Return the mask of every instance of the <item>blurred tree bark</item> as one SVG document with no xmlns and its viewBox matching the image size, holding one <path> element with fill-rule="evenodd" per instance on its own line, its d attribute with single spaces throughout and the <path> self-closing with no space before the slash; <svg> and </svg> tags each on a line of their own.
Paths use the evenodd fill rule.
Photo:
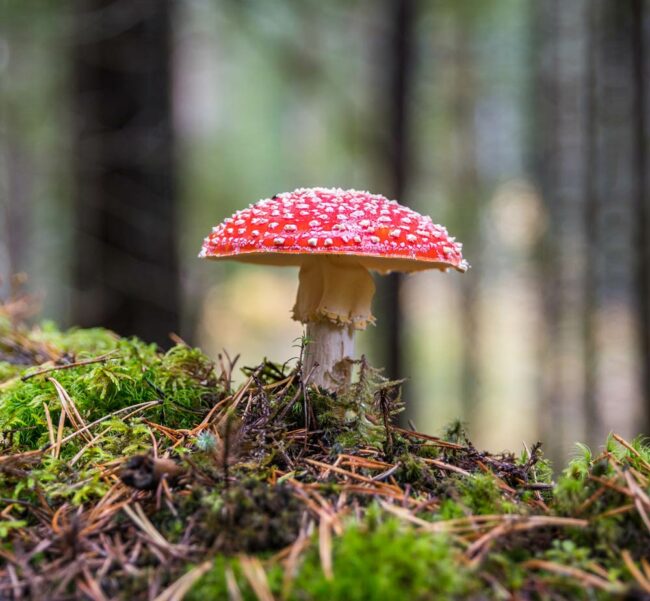
<svg viewBox="0 0 650 601">
<path fill-rule="evenodd" d="M 547 445 L 553 460 L 563 459 L 572 441 L 566 441 L 566 424 L 585 425 L 584 410 L 579 398 L 584 397 L 588 378 L 586 371 L 585 336 L 591 337 L 592 312 L 585 302 L 585 290 L 593 286 L 586 261 L 596 261 L 586 251 L 588 236 L 586 230 L 593 228 L 586 213 L 594 207 L 586 201 L 590 192 L 584 185 L 592 175 L 587 164 L 589 158 L 586 108 L 590 103 L 585 65 L 588 22 L 585 17 L 590 0 L 579 0 L 567 6 L 559 0 L 544 0 L 534 5 L 533 18 L 537 66 L 534 84 L 534 146 L 537 150 L 534 169 L 542 191 L 548 215 L 547 232 L 538 255 L 545 309 L 543 339 L 540 351 L 540 364 L 543 368 L 539 417 L 540 435 Z"/>
<path fill-rule="evenodd" d="M 385 49 L 385 60 L 379 63 L 379 67 L 385 74 L 383 81 L 387 102 L 384 109 L 387 135 L 383 140 L 379 162 L 386 185 L 385 195 L 406 203 L 410 158 L 410 144 L 409 135 L 414 45 L 417 0 L 387 0 L 386 10 L 389 32 Z M 403 325 L 400 297 L 402 279 L 400 274 L 394 273 L 378 281 L 378 322 L 386 334 L 384 343 L 386 373 L 391 378 L 407 377 L 404 364 Z"/>
<path fill-rule="evenodd" d="M 28 154 L 20 141 L 20 137 L 13 130 L 12 124 L 8 120 L 1 124 L 5 135 L 2 161 L 4 169 L 3 180 L 0 191 L 3 227 L 2 236 L 6 254 L 7 262 L 5 274 L 9 276 L 27 271 L 31 238 L 32 204 L 32 195 L 30 174 L 32 170 Z M 8 289 L 8 282 L 0 281 L 0 290 L 6 293 Z"/>
<path fill-rule="evenodd" d="M 136 335 L 163 344 L 179 324 L 179 292 L 176 243 L 173 143 L 171 115 L 171 5 L 170 0 L 77 0 L 76 5 L 76 36 L 73 54 L 74 69 L 76 216 L 74 318 L 81 326 L 103 325 L 125 335 Z"/>
<path fill-rule="evenodd" d="M 532 147 L 537 150 L 533 160 L 533 168 L 544 198 L 549 220 L 549 226 L 538 253 L 539 278 L 542 283 L 544 314 L 543 340 L 541 341 L 539 363 L 542 370 L 538 419 L 540 436 L 553 456 L 561 455 L 559 448 L 562 443 L 563 428 L 561 386 L 559 359 L 553 352 L 553 341 L 558 339 L 561 304 L 559 292 L 560 271 L 561 260 L 552 250 L 558 246 L 556 241 L 557 233 L 554 227 L 559 203 L 555 193 L 558 179 L 558 132 L 559 126 L 557 117 L 559 90 L 557 74 L 559 59 L 559 21 L 558 0 L 545 0 L 534 5 L 532 13 L 532 23 L 534 39 L 534 54 L 538 59 L 533 82 L 534 116 L 533 136 L 535 140 Z"/>
<path fill-rule="evenodd" d="M 644 240 L 647 235 L 647 218 L 644 214 L 645 201 L 645 148 L 645 109 L 641 108 L 647 76 L 640 76 L 643 60 L 639 28 L 644 26 L 636 20 L 642 7 L 634 0 L 612 1 L 600 0 L 594 3 L 598 18 L 595 24 L 596 128 L 597 155 L 593 171 L 599 208 L 596 224 L 598 229 L 596 283 L 597 299 L 600 316 L 597 335 L 600 344 L 599 381 L 600 410 L 603 415 L 598 433 L 601 438 L 611 429 L 620 430 L 624 426 L 630 433 L 639 431 L 639 418 L 643 412 L 641 405 L 642 387 L 635 377 L 641 371 L 645 371 L 648 357 L 636 352 L 640 347 L 637 343 L 647 309 L 643 300 L 645 281 L 640 272 L 643 267 Z M 627 423 L 623 423 L 620 416 L 627 416 Z"/>
<path fill-rule="evenodd" d="M 584 307 L 583 314 L 584 374 L 583 404 L 586 436 L 588 440 L 596 441 L 603 427 L 601 413 L 597 396 L 598 349 L 597 336 L 597 288 L 599 245 L 598 225 L 600 216 L 599 192 L 595 175 L 598 162 L 598 142 L 597 133 L 598 119 L 596 46 L 598 39 L 597 31 L 599 24 L 597 6 L 596 2 L 587 1 L 584 7 L 584 66 L 582 79 L 584 87 L 583 126 L 585 165 L 583 172 L 583 188 L 585 247 L 586 257 L 584 261 Z"/>
<path fill-rule="evenodd" d="M 641 389 L 644 400 L 644 420 L 642 432 L 646 435 L 650 435 L 650 188 L 648 180 L 650 169 L 647 141 L 649 134 L 649 121 L 647 117 L 650 106 L 648 96 L 648 80 L 650 76 L 650 66 L 647 59 L 647 54 L 650 41 L 650 3 L 646 0 L 632 0 L 632 45 L 635 88 L 634 93 L 634 108 L 636 127 L 635 149 L 636 209 L 637 213 L 635 242 L 638 254 L 637 261 L 637 302 L 639 310 L 639 347 L 641 375 Z"/>
<path fill-rule="evenodd" d="M 453 222 L 450 228 L 464 244 L 464 254 L 471 261 L 472 273 L 467 277 L 461 278 L 460 340 L 461 358 L 460 393 L 463 420 L 475 426 L 479 402 L 480 346 L 479 286 L 481 270 L 480 265 L 482 250 L 480 223 L 482 206 L 477 166 L 476 106 L 479 94 L 476 70 L 476 63 L 472 41 L 475 36 L 475 16 L 466 14 L 466 10 L 457 8 L 453 13 L 454 19 L 453 58 L 454 78 L 449 95 L 453 145 L 455 151 L 454 168 L 450 182 Z"/>
</svg>

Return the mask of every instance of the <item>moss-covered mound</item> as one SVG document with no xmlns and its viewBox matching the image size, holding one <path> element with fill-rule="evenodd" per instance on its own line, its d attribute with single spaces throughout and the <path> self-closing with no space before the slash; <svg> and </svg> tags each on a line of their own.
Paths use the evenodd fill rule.
<svg viewBox="0 0 650 601">
<path fill-rule="evenodd" d="M 122 339 L 103 329 L 59 331 L 50 323 L 28 328 L 15 322 L 9 307 L 0 308 L 0 599 L 215 599 L 376 600 L 407 599 L 547 599 L 650 598 L 650 446 L 612 436 L 597 455 L 584 448 L 555 483 L 537 444 L 517 456 L 478 452 L 457 425 L 443 439 L 397 427 L 399 383 L 385 381 L 380 374 L 361 361 L 356 383 L 345 397 L 335 398 L 305 385 L 299 367 L 266 363 L 245 371 L 248 381 L 234 390 L 231 384 L 233 365 L 226 356 L 216 366 L 198 350 L 179 344 L 166 352 L 134 339 Z"/>
</svg>

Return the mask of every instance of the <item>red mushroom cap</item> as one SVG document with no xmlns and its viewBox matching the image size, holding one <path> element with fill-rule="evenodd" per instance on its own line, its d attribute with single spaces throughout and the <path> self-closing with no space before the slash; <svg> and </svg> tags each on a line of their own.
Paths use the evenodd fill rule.
<svg viewBox="0 0 650 601">
<path fill-rule="evenodd" d="M 382 196 L 354 190 L 318 188 L 302 188 L 266 199 L 237 212 L 215 228 L 204 241 L 199 257 L 213 259 L 233 259 L 255 263 L 283 265 L 299 265 L 306 256 L 329 255 L 353 257 L 368 268 L 382 272 L 393 271 L 412 271 L 430 268 L 467 270 L 469 266 L 462 256 L 462 245 L 449 236 L 445 227 L 433 223 L 431 219 Z"/>
</svg>

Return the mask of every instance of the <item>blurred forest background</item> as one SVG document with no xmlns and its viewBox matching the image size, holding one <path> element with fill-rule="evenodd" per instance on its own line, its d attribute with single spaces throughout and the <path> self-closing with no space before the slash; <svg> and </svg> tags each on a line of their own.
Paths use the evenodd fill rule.
<svg viewBox="0 0 650 601">
<path fill-rule="evenodd" d="M 28 288 L 42 299 L 43 315 L 66 325 L 103 325 L 167 345 L 171 330 L 215 356 L 224 348 L 250 366 L 266 356 L 280 362 L 296 355 L 295 341 L 302 331 L 289 317 L 298 281 L 295 270 L 201 262 L 196 257 L 203 236 L 224 217 L 258 199 L 302 186 L 352 187 L 386 194 L 444 224 L 462 241 L 472 268 L 466 275 L 425 272 L 408 278 L 384 277 L 375 304 L 379 325 L 362 335 L 361 348 L 390 375 L 409 378 L 405 392 L 416 427 L 434 433 L 455 416 L 467 421 L 473 442 L 497 451 L 541 439 L 553 459 L 564 461 L 578 439 L 596 446 L 611 429 L 627 436 L 650 432 L 650 213 L 647 169 L 650 2 L 637 0 L 0 0 L 0 294 L 9 295 L 13 274 L 28 273 Z"/>
</svg>

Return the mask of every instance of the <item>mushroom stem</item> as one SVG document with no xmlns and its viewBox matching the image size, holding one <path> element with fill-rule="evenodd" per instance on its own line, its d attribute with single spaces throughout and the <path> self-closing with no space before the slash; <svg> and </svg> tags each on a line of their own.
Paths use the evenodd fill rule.
<svg viewBox="0 0 650 601">
<path fill-rule="evenodd" d="M 374 323 L 374 318 L 371 313 L 371 302 L 375 292 L 374 281 L 368 270 L 357 261 L 342 257 L 321 256 L 308 258 L 304 261 L 299 271 L 299 284 L 296 301 L 293 310 L 293 319 L 305 323 L 326 320 L 342 326 L 351 326 L 355 329 L 364 330 L 368 323 Z"/>
<path fill-rule="evenodd" d="M 350 381 L 350 360 L 354 358 L 354 331 L 375 322 L 371 312 L 371 303 L 375 290 L 374 282 L 368 270 L 358 262 L 342 257 L 323 256 L 307 258 L 301 267 L 296 303 L 293 310 L 293 319 L 307 324 L 307 336 L 309 340 L 305 354 L 305 374 L 311 374 L 310 382 L 331 391 L 342 390 Z"/>
<path fill-rule="evenodd" d="M 339 391 L 347 387 L 351 380 L 351 361 L 354 356 L 354 329 L 350 326 L 340 326 L 326 320 L 325 321 L 311 322 L 307 324 L 306 333 L 308 341 L 305 350 L 303 374 L 310 376 L 309 383 L 331 391 Z"/>
</svg>

